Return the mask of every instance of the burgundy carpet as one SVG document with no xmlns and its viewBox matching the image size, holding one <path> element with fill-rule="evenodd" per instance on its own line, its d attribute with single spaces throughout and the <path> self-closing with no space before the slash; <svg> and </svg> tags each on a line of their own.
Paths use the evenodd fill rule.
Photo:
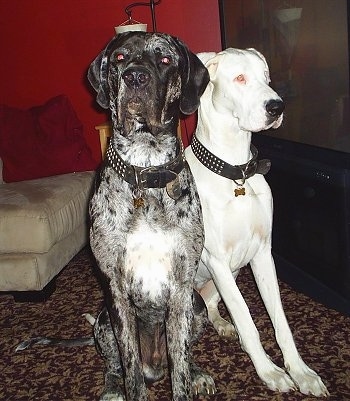
<svg viewBox="0 0 350 401">
<path fill-rule="evenodd" d="M 68 265 L 57 279 L 57 291 L 44 303 L 15 303 L 10 295 L 0 295 L 0 400 L 5 401 L 49 400 L 72 401 L 97 400 L 103 385 L 103 363 L 93 346 L 70 348 L 51 347 L 40 345 L 18 353 L 13 352 L 17 344 L 27 338 L 37 336 L 45 336 L 69 338 L 90 335 L 92 331 L 91 327 L 81 314 L 88 312 L 95 316 L 102 306 L 103 298 L 99 284 L 94 274 L 94 265 L 89 249 L 85 248 Z M 308 364 L 321 375 L 330 392 L 330 401 L 350 401 L 350 319 L 313 301 L 309 298 L 294 291 L 281 282 L 281 293 L 284 306 L 299 352 Z M 296 392 L 281 394 L 268 390 L 258 377 L 249 358 L 241 349 L 238 341 L 220 338 L 210 325 L 199 343 L 195 348 L 195 359 L 199 365 L 206 368 L 214 377 L 218 391 L 215 396 L 194 398 L 200 400 L 224 401 L 228 400 L 243 401 L 311 401 L 317 398 Z M 262 342 L 267 352 L 278 365 L 282 366 L 281 356 L 275 341 L 270 322 L 255 287 L 250 270 L 246 268 L 241 272 L 238 281 L 259 330 Z M 172 400 L 168 377 L 149 388 L 149 399 L 160 401 Z"/>
</svg>

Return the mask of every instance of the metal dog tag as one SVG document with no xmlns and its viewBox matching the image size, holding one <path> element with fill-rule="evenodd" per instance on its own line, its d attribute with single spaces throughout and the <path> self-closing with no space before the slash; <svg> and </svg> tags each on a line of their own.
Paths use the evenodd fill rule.
<svg viewBox="0 0 350 401">
<path fill-rule="evenodd" d="M 135 208 L 143 207 L 144 205 L 144 199 L 141 197 L 137 198 L 135 198 L 133 199 L 133 203 Z"/>
<path fill-rule="evenodd" d="M 243 187 L 238 187 L 234 190 L 235 196 L 236 197 L 241 195 L 244 196 L 245 194 L 245 188 Z"/>
<path fill-rule="evenodd" d="M 168 196 L 175 200 L 177 200 L 181 197 L 182 193 L 181 187 L 180 186 L 180 182 L 178 176 L 176 176 L 176 178 L 172 181 L 166 184 L 166 189 Z"/>
<path fill-rule="evenodd" d="M 144 200 L 142 196 L 143 195 L 143 191 L 142 191 L 138 188 L 137 188 L 133 190 L 133 202 L 134 208 L 144 207 Z"/>
</svg>

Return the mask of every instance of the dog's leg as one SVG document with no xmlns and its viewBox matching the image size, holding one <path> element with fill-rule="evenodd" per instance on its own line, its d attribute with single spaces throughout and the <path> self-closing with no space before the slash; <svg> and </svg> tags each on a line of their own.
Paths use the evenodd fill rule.
<svg viewBox="0 0 350 401">
<path fill-rule="evenodd" d="M 139 348 L 136 317 L 133 307 L 128 299 L 117 291 L 118 284 L 114 282 L 114 286 L 111 285 L 112 292 L 114 290 L 113 298 L 114 302 L 111 309 L 110 315 L 114 332 L 118 342 L 121 358 L 125 363 L 123 364 L 126 399 L 129 401 L 147 401 L 147 390 L 144 379 L 142 365 Z"/>
<path fill-rule="evenodd" d="M 298 352 L 289 326 L 283 308 L 273 258 L 269 249 L 258 254 L 250 264 L 261 295 L 270 317 L 275 330 L 276 339 L 281 349 L 284 359 L 285 366 L 288 372 L 303 394 L 312 394 L 316 396 L 325 396 L 329 395 L 327 390 L 320 377 L 304 363 Z"/>
<path fill-rule="evenodd" d="M 237 333 L 235 327 L 229 322 L 221 317 L 220 313 L 218 309 L 218 303 L 220 302 L 221 298 L 212 279 L 205 283 L 205 284 L 200 290 L 201 295 L 205 301 L 207 307 L 209 320 L 213 325 L 216 330 L 220 336 L 231 337 L 236 337 Z"/>
<path fill-rule="evenodd" d="M 113 359 L 113 354 L 111 354 L 105 362 L 105 378 L 104 389 L 98 401 L 125 401 L 125 398 L 118 381 L 122 383 L 122 371 L 120 364 L 118 370 L 116 370 L 116 364 L 120 363 L 120 358 Z"/>
<path fill-rule="evenodd" d="M 221 288 L 221 295 L 223 300 L 229 311 L 231 318 L 234 323 L 238 333 L 242 349 L 246 351 L 250 357 L 256 369 L 257 373 L 263 382 L 272 390 L 277 390 L 282 392 L 286 392 L 295 388 L 295 384 L 284 370 L 275 365 L 266 354 L 261 344 L 259 334 L 250 314 L 248 307 L 242 295 L 239 290 L 235 280 L 229 269 L 222 267 L 222 261 L 212 257 L 206 265 L 210 266 L 211 273 L 217 288 Z"/>
<path fill-rule="evenodd" d="M 173 401 L 183 401 L 192 400 L 192 387 L 190 371 L 190 339 L 192 328 L 193 319 L 192 300 L 192 288 L 183 288 L 181 292 L 179 288 L 172 296 L 170 300 L 166 325 L 167 345 L 168 349 L 173 395 Z"/>
<path fill-rule="evenodd" d="M 197 395 L 201 394 L 206 395 L 212 395 L 216 393 L 215 383 L 211 376 L 205 372 L 195 364 L 193 363 L 193 359 L 191 354 L 191 363 L 190 367 L 192 383 L 192 390 L 193 394 Z M 191 345 L 198 341 L 202 334 L 208 322 L 207 311 L 205 304 L 202 298 L 197 291 L 193 291 L 193 296 L 194 316 L 192 333 L 191 340 Z"/>
<path fill-rule="evenodd" d="M 123 375 L 120 357 L 117 343 L 111 324 L 108 312 L 105 307 L 100 313 L 94 323 L 94 335 L 96 347 L 104 361 L 105 365 L 105 387 L 100 397 L 100 401 L 125 401 L 124 393 L 118 383 L 123 381 Z"/>
</svg>

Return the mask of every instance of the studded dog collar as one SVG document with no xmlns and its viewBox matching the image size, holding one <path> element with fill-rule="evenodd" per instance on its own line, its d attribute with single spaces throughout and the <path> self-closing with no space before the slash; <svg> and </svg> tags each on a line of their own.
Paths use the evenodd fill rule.
<svg viewBox="0 0 350 401">
<path fill-rule="evenodd" d="M 177 157 L 171 161 L 165 164 L 157 166 L 143 167 L 136 166 L 125 163 L 116 150 L 110 145 L 109 146 L 106 152 L 106 163 L 115 170 L 120 177 L 131 185 L 134 189 L 134 199 L 141 199 L 143 190 L 150 188 L 167 188 L 167 191 L 170 197 L 177 200 L 181 195 L 181 190 L 177 184 L 177 189 L 171 184 L 175 182 L 178 184 L 178 174 L 182 171 L 186 164 L 182 147 Z"/>
<path fill-rule="evenodd" d="M 194 134 L 191 144 L 192 151 L 199 161 L 206 167 L 213 172 L 219 175 L 234 181 L 239 188 L 235 190 L 235 195 L 246 195 L 243 186 L 246 180 L 256 174 L 265 174 L 269 171 L 271 164 L 270 160 L 266 159 L 258 160 L 258 151 L 255 146 L 251 144 L 250 150 L 251 148 L 252 158 L 247 163 L 240 165 L 236 165 L 234 166 L 224 161 L 216 156 L 205 147 L 202 144 Z"/>
</svg>

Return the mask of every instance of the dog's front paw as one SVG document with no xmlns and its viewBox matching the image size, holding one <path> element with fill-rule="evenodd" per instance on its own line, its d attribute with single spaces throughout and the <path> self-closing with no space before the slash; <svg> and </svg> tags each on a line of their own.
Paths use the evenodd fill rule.
<svg viewBox="0 0 350 401">
<path fill-rule="evenodd" d="M 265 369 L 264 373 L 258 372 L 259 376 L 264 383 L 268 386 L 268 388 L 274 391 L 285 392 L 292 390 L 298 390 L 295 384 L 288 374 L 282 369 L 273 364 L 272 363 L 272 368 L 267 371 Z"/>
<path fill-rule="evenodd" d="M 216 392 L 215 382 L 214 381 L 210 375 L 201 370 L 198 367 L 194 366 L 191 373 L 192 379 L 192 390 L 194 395 L 214 395 Z"/>
<path fill-rule="evenodd" d="M 119 393 L 103 393 L 100 398 L 99 401 L 124 401 L 126 400 L 123 394 Z"/>
<path fill-rule="evenodd" d="M 123 391 L 121 389 L 117 383 L 117 376 L 113 375 L 108 375 L 107 378 L 107 384 L 104 389 L 99 399 L 99 401 L 126 401 L 126 398 Z"/>
<path fill-rule="evenodd" d="M 318 376 L 316 372 L 311 369 L 306 365 L 300 367 L 303 369 L 289 369 L 288 371 L 290 375 L 293 379 L 299 388 L 300 392 L 307 395 L 311 394 L 317 397 L 325 397 L 329 396 L 329 392 L 319 376 Z"/>
</svg>

